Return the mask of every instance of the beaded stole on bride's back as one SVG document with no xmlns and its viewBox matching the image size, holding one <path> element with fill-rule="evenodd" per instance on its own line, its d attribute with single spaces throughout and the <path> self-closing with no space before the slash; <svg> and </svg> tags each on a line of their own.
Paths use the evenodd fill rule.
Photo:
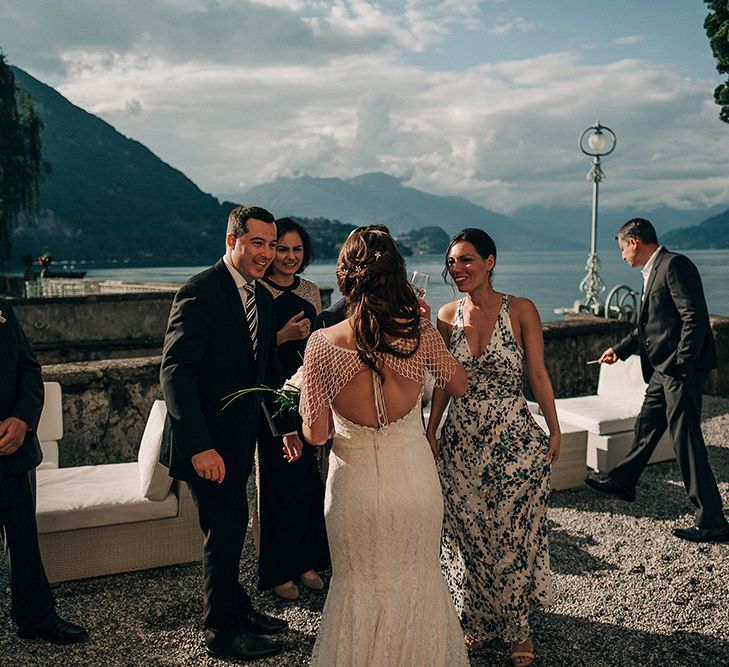
<svg viewBox="0 0 729 667">
<path fill-rule="evenodd" d="M 337 395 L 364 366 L 356 350 L 348 349 L 336 345 L 327 340 L 321 329 L 310 336 L 304 356 L 303 379 L 299 410 L 305 424 L 311 425 L 322 412 L 329 407 Z M 421 321 L 420 344 L 416 352 L 411 357 L 401 358 L 388 354 L 382 354 L 383 363 L 399 375 L 419 383 L 424 383 L 426 373 L 432 376 L 436 386 L 443 388 L 452 376 L 458 363 L 448 351 L 439 333 L 427 320 Z M 383 404 L 377 406 L 379 420 L 382 426 L 386 417 Z M 404 339 L 395 343 L 402 349 L 406 349 L 410 342 Z"/>
</svg>

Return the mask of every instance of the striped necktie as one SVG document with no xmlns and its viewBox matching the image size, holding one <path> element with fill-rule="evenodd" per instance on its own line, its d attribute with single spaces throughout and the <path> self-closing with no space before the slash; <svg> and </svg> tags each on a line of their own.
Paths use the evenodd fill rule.
<svg viewBox="0 0 729 667">
<path fill-rule="evenodd" d="M 252 344 L 254 359 L 257 354 L 257 340 L 258 318 L 255 297 L 255 282 L 249 282 L 242 288 L 244 295 L 244 307 Z"/>
</svg>

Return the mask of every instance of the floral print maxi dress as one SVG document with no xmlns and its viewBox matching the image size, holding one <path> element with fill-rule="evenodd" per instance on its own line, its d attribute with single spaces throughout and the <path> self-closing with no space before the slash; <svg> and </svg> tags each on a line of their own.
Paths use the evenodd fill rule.
<svg viewBox="0 0 729 667">
<path fill-rule="evenodd" d="M 465 298 L 459 303 L 448 349 L 465 366 L 469 380 L 469 389 L 463 397 L 452 399 L 440 444 L 442 458 L 441 477 L 445 506 L 441 563 L 465 633 L 478 640 L 500 638 L 511 643 L 521 643 L 529 637 L 528 613 L 534 606 L 547 607 L 552 597 L 549 563 L 546 516 L 549 487 L 550 467 L 546 459 L 549 439 L 531 417 L 522 388 L 523 353 L 512 332 L 509 314 L 508 296 L 504 294 L 499 315 L 488 348 L 477 358 L 472 354 L 465 336 L 463 310 Z"/>
</svg>

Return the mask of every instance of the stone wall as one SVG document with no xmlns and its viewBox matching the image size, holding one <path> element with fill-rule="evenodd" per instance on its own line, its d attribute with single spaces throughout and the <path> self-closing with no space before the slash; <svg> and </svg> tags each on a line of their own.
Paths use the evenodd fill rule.
<svg viewBox="0 0 729 667">
<path fill-rule="evenodd" d="M 74 296 L 10 299 L 19 320 L 41 364 L 51 364 L 160 355 L 172 300 L 176 290 L 172 288 L 165 291 L 120 293 L 112 294 L 91 294 Z M 332 288 L 319 288 L 324 308 L 331 303 Z"/>
<path fill-rule="evenodd" d="M 545 351 L 545 364 L 551 380 L 556 397 L 569 397 L 596 393 L 599 373 L 599 365 L 587 365 L 586 361 L 595 359 L 608 347 L 625 336 L 630 329 L 629 323 L 613 320 L 607 320 L 586 315 L 565 321 L 543 323 Z"/>
<path fill-rule="evenodd" d="M 64 436 L 60 444 L 60 459 L 63 466 L 117 462 L 134 460 L 150 408 L 154 400 L 162 397 L 158 378 L 160 356 L 140 358 L 82 362 L 43 366 L 46 381 L 58 381 L 63 387 Z M 545 360 L 557 397 L 591 394 L 596 392 L 599 370 L 597 365 L 585 365 L 588 360 L 597 358 L 602 351 L 626 334 L 629 324 L 586 316 L 563 322 L 552 322 L 544 324 Z M 729 317 L 712 317 L 712 325 L 719 350 L 720 368 L 712 373 L 707 386 L 707 394 L 729 396 Z"/>
<path fill-rule="evenodd" d="M 44 380 L 58 382 L 62 385 L 62 395 L 64 434 L 59 444 L 59 458 L 61 467 L 131 461 L 135 460 L 148 415 L 154 400 L 160 398 L 159 369 L 161 359 L 157 356 L 124 360 L 108 360 L 43 366 Z"/>
<path fill-rule="evenodd" d="M 160 354 L 174 290 L 164 292 L 145 292 L 122 294 L 105 294 L 68 297 L 49 297 L 13 300 L 13 308 L 41 364 L 48 364 L 103 359 L 126 358 Z"/>
</svg>

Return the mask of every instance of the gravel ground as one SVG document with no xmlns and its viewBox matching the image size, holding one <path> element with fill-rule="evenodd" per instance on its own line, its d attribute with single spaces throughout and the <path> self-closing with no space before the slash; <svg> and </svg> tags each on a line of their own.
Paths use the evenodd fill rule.
<svg viewBox="0 0 729 667">
<path fill-rule="evenodd" d="M 554 493 L 551 500 L 551 552 L 556 601 L 550 611 L 534 614 L 533 627 L 540 667 L 723 666 L 729 663 L 729 545 L 693 545 L 672 537 L 671 527 L 692 525 L 692 515 L 675 462 L 651 465 L 642 476 L 636 503 L 627 503 L 581 489 Z M 23 641 L 14 636 L 6 598 L 0 606 L 0 665 L 10 667 L 218 666 L 229 663 L 208 658 L 202 650 L 200 618 L 201 567 L 197 564 L 60 584 L 55 587 L 59 614 L 72 620 L 83 621 L 91 633 L 87 644 L 60 648 L 39 640 Z M 291 629 L 280 637 L 286 648 L 280 656 L 254 663 L 263 666 L 305 666 L 312 648 L 325 596 L 304 590 L 298 602 L 285 603 L 267 593 L 253 596 L 257 609 L 288 619 Z M 725 505 L 729 508 L 729 399 L 705 398 L 704 432 Z M 470 655 L 472 666 L 509 665 L 504 646 L 496 642 Z M 250 542 L 242 559 L 241 578 L 250 592 L 255 590 L 255 559 Z M 0 590 L 8 589 L 4 570 L 0 575 Z"/>
</svg>

